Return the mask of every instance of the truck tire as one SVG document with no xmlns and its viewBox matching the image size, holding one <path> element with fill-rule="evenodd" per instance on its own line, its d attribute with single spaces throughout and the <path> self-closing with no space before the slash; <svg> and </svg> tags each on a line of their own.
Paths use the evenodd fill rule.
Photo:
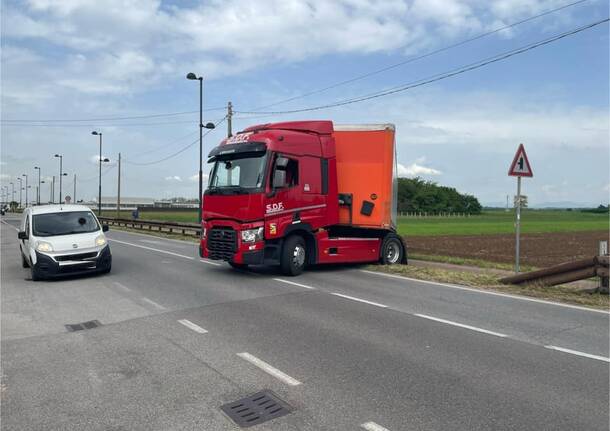
<svg viewBox="0 0 610 431">
<path fill-rule="evenodd" d="M 389 233 L 391 234 L 386 235 L 383 241 L 381 249 L 381 256 L 380 260 L 382 264 L 387 265 L 398 264 L 402 263 L 405 259 L 405 249 L 402 241 L 400 237 L 393 233 Z"/>
<path fill-rule="evenodd" d="M 29 265 L 26 258 L 25 257 L 21 251 L 20 255 L 21 253 L 22 267 L 24 268 L 28 268 L 29 266 Z"/>
<path fill-rule="evenodd" d="M 280 262 L 281 269 L 284 274 L 290 276 L 295 276 L 302 273 L 307 260 L 307 252 L 305 240 L 300 235 L 291 235 L 285 241 L 282 250 Z"/>
<path fill-rule="evenodd" d="M 228 263 L 232 268 L 240 270 L 247 270 L 249 264 L 237 263 L 229 261 Z"/>
</svg>

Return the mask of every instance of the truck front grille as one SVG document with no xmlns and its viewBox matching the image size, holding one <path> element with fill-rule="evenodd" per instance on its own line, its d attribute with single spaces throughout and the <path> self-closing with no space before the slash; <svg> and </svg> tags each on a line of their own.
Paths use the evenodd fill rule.
<svg viewBox="0 0 610 431">
<path fill-rule="evenodd" d="M 236 231 L 229 227 L 214 227 L 208 232 L 207 247 L 209 254 L 209 258 L 212 259 L 231 261 L 237 248 L 237 238 Z"/>
</svg>

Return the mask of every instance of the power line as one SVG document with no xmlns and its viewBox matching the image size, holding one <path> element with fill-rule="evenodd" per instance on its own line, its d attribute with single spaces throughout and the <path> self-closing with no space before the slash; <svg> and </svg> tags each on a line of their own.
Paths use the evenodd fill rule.
<svg viewBox="0 0 610 431">
<path fill-rule="evenodd" d="M 348 99 L 341 100 L 333 103 L 305 108 L 281 111 L 234 111 L 240 114 L 257 114 L 276 115 L 306 112 L 347 105 L 385 96 L 425 85 L 442 80 L 486 66 L 551 43 L 564 38 L 581 32 L 602 24 L 607 23 L 610 19 L 606 18 L 566 32 L 551 37 L 513 50 L 507 51 L 485 59 L 439 74 L 377 92 Z"/>
<path fill-rule="evenodd" d="M 124 162 L 132 165 L 141 166 L 147 166 L 163 162 L 172 158 L 182 153 L 193 146 L 199 142 L 199 137 L 197 139 L 190 143 L 186 146 L 175 152 L 163 158 L 154 161 L 148 162 L 131 162 L 124 159 Z M 215 125 L 217 126 L 221 124 L 225 121 L 227 117 L 225 117 L 219 121 Z M 215 129 L 212 129 L 203 134 L 203 137 L 205 137 Z"/>
<path fill-rule="evenodd" d="M 68 127 L 85 128 L 108 127 L 117 127 L 140 126 L 157 126 L 193 123 L 193 120 L 183 120 L 181 121 L 146 123 L 118 123 L 102 124 L 98 123 L 92 124 L 56 124 L 50 123 L 44 124 L 40 124 L 35 121 L 31 123 L 11 123 L 3 124 L 3 127 L 47 127 L 64 128 Z"/>
<path fill-rule="evenodd" d="M 167 117 L 176 116 L 199 113 L 199 109 L 195 111 L 188 111 L 165 113 L 154 114 L 134 116 L 112 117 L 89 118 L 85 119 L 44 119 L 40 120 L 24 119 L 1 119 L 2 122 L 26 123 L 31 122 L 43 123 L 64 122 L 76 122 L 99 121 L 117 121 L 137 119 L 152 118 Z M 227 107 L 216 107 L 204 109 L 204 111 L 212 111 L 225 110 Z"/>
<path fill-rule="evenodd" d="M 461 41 L 405 60 L 346 80 L 337 82 L 326 87 L 295 96 L 256 108 L 251 109 L 251 111 L 256 111 L 303 98 L 345 85 L 354 82 L 385 72 L 393 69 L 428 57 L 460 46 L 500 32 L 539 18 L 562 10 L 588 1 L 590 0 L 580 0 L 552 9 L 543 12 L 498 28 Z"/>
</svg>

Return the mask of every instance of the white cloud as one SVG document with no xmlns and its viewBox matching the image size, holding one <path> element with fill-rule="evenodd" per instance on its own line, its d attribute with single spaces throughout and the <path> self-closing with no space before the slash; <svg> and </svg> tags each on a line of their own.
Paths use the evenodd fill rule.
<svg viewBox="0 0 610 431">
<path fill-rule="evenodd" d="M 47 57 L 44 69 L 45 82 L 52 89 L 54 84 L 84 93 L 105 94 L 120 94 L 145 90 L 170 75 L 177 76 L 187 70 L 204 70 L 207 78 L 232 75 L 270 64 L 299 62 L 329 54 L 356 54 L 386 52 L 402 49 L 411 52 L 486 29 L 487 23 L 498 23 L 523 17 L 559 2 L 538 0 L 505 0 L 490 4 L 482 0 L 392 0 L 367 2 L 360 0 L 272 0 L 261 2 L 246 0 L 211 1 L 189 7 L 180 4 L 168 6 L 157 0 L 106 0 L 102 2 L 83 0 L 56 1 L 44 0 L 30 0 L 19 7 L 9 4 L 4 7 L 3 37 L 11 41 L 32 39 L 41 40 L 67 49 L 66 58 Z M 36 56 L 49 55 L 41 50 Z M 28 84 L 34 80 L 23 78 Z"/>
<path fill-rule="evenodd" d="M 179 176 L 176 175 L 172 176 L 168 176 L 164 178 L 167 181 L 173 181 L 182 182 L 182 178 Z"/>
<path fill-rule="evenodd" d="M 402 164 L 398 163 L 397 165 L 398 175 L 400 177 L 413 177 L 425 175 L 426 176 L 433 176 L 440 175 L 443 173 L 436 169 L 421 165 L 426 161 L 425 157 L 420 157 L 414 162 L 406 166 Z"/>
</svg>

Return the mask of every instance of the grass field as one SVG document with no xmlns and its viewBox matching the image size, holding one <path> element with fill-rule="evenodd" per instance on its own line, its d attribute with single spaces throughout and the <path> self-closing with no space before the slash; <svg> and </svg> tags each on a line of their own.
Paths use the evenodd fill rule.
<svg viewBox="0 0 610 431">
<path fill-rule="evenodd" d="M 410 236 L 467 235 L 504 234 L 514 233 L 514 216 L 513 212 L 497 211 L 487 211 L 480 215 L 468 217 L 427 217 L 423 218 L 411 217 L 399 217 L 399 234 Z M 607 214 L 599 214 L 585 213 L 578 211 L 552 210 L 526 210 L 522 210 L 522 218 L 521 229 L 523 233 L 541 233 L 564 232 L 593 231 L 610 230 L 610 220 Z M 179 212 L 140 212 L 140 219 L 147 220 L 186 222 L 195 223 L 197 219 L 197 211 Z M 131 218 L 131 212 L 122 212 L 120 217 Z M 105 216 L 114 217 L 117 212 L 104 212 Z"/>
<path fill-rule="evenodd" d="M 421 218 L 413 217 L 405 217 L 399 218 L 398 227 L 400 233 L 409 236 L 466 235 L 503 234 L 514 233 L 514 213 L 502 211 L 487 211 L 480 215 L 460 218 L 434 217 Z M 521 217 L 521 233 L 542 233 L 587 231 L 610 230 L 610 220 L 607 214 L 599 214 L 585 213 L 578 211 L 554 210 L 523 210 Z"/>
</svg>

